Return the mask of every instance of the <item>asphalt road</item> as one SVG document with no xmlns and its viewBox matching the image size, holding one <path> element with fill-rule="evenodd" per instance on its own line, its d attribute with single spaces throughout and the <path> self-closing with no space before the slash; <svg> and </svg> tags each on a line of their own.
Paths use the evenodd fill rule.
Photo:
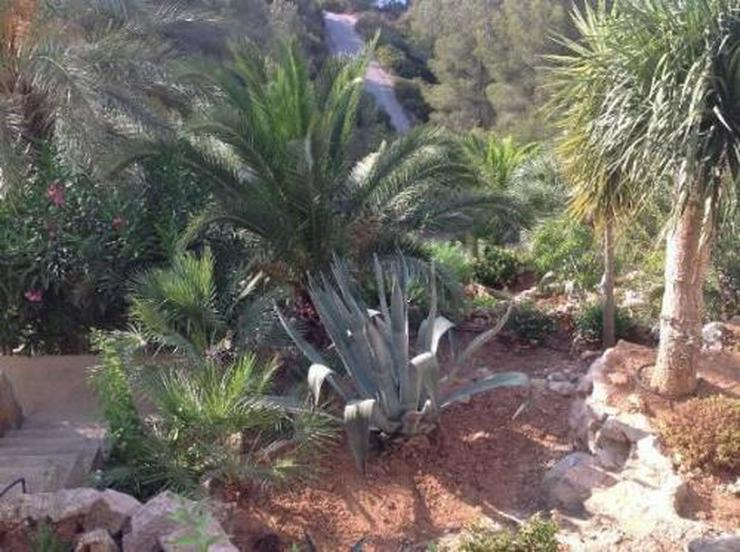
<svg viewBox="0 0 740 552">
<path fill-rule="evenodd" d="M 365 88 L 375 99 L 377 104 L 389 115 L 391 123 L 395 130 L 400 133 L 408 132 L 411 126 L 410 120 L 395 95 L 393 77 L 381 67 L 377 61 L 373 60 L 369 66 L 365 78 Z M 324 11 L 324 16 L 331 52 L 335 55 L 356 56 L 360 54 L 364 47 L 364 42 L 355 29 L 357 18 L 354 14 L 328 12 Z"/>
</svg>

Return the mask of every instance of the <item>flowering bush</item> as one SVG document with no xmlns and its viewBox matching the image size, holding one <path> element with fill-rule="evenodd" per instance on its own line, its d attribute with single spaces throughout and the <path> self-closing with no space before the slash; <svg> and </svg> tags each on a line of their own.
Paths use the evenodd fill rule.
<svg viewBox="0 0 740 552">
<path fill-rule="evenodd" d="M 35 178 L 0 201 L 0 351 L 71 353 L 87 350 L 87 334 L 90 327 L 111 328 L 124 325 L 128 277 L 147 266 L 164 261 L 169 256 L 168 245 L 183 228 L 191 214 L 203 204 L 203 193 L 166 174 L 166 161 L 148 170 L 145 184 L 118 186 L 96 182 L 85 175 L 74 173 L 60 164 L 50 152 L 41 162 Z"/>
</svg>

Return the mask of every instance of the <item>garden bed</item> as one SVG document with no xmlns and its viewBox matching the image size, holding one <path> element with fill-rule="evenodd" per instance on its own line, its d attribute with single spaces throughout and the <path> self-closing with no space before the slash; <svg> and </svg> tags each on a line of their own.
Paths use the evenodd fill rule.
<svg viewBox="0 0 740 552">
<path fill-rule="evenodd" d="M 367 550 L 393 550 L 406 545 L 424 543 L 470 524 L 484 516 L 505 524 L 526 518 L 545 507 L 540 490 L 540 482 L 547 469 L 569 449 L 567 416 L 570 400 L 535 387 L 530 407 L 515 420 L 510 419 L 526 395 L 521 390 L 501 390 L 478 396 L 468 403 L 454 406 L 443 414 L 439 428 L 429 436 L 390 445 L 370 459 L 365 477 L 357 472 L 347 448 L 342 442 L 329 452 L 317 479 L 281 490 L 245 492 L 239 497 L 239 507 L 235 524 L 236 542 L 246 549 L 305 541 L 307 534 L 320 550 L 346 549 L 363 538 Z M 518 351 L 504 350 L 494 341 L 478 354 L 465 373 L 472 378 L 478 371 L 523 370 L 537 380 L 550 372 L 581 368 L 581 364 L 563 353 L 543 348 L 531 348 Z"/>
</svg>

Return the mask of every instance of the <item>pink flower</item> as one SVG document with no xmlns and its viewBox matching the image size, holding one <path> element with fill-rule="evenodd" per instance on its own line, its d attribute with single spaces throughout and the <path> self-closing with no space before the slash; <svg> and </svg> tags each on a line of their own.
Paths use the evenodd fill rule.
<svg viewBox="0 0 740 552">
<path fill-rule="evenodd" d="M 126 226 L 127 221 L 124 217 L 120 216 L 117 216 L 112 219 L 111 225 L 114 230 L 119 232 L 123 230 Z"/>
<path fill-rule="evenodd" d="M 47 189 L 46 195 L 49 200 L 57 207 L 65 205 L 65 193 L 63 185 L 57 181 L 50 183 Z"/>
<path fill-rule="evenodd" d="M 38 289 L 28 289 L 24 294 L 25 299 L 32 303 L 38 303 L 42 302 L 43 294 L 42 290 Z"/>
</svg>

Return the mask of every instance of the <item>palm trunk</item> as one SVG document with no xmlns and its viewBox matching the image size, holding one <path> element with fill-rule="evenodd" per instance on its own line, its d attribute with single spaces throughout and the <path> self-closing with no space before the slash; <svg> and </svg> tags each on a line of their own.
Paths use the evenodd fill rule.
<svg viewBox="0 0 740 552">
<path fill-rule="evenodd" d="M 614 293 L 615 267 L 615 258 L 613 228 L 613 218 L 607 217 L 604 228 L 604 264 L 603 295 L 602 348 L 608 348 L 614 346 L 616 338 L 615 335 L 615 313 L 616 311 Z"/>
<path fill-rule="evenodd" d="M 660 323 L 660 341 L 657 360 L 651 378 L 651 386 L 660 393 L 673 397 L 685 396 L 694 391 L 697 383 L 696 376 L 702 342 L 703 288 L 709 259 L 713 209 L 709 202 L 705 203 L 698 195 L 690 197 L 674 224 L 667 239 L 665 273 L 665 284 Z"/>
</svg>

